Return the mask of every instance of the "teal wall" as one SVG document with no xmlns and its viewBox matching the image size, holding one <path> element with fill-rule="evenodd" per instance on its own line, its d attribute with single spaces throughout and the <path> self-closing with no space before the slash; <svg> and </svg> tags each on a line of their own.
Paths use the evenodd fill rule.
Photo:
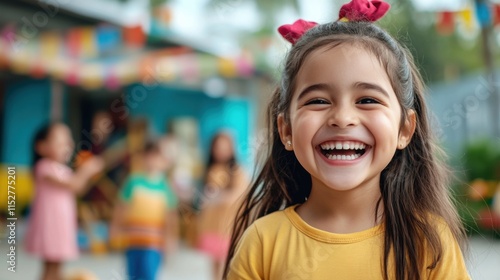
<svg viewBox="0 0 500 280">
<path fill-rule="evenodd" d="M 10 164 L 30 165 L 32 160 L 32 152 L 31 147 L 34 134 L 39 127 L 48 122 L 50 117 L 51 85 L 49 80 L 36 80 L 28 78 L 25 78 L 11 82 L 8 82 L 6 87 L 4 105 L 3 131 L 1 132 L 2 144 L 3 142 L 0 162 Z"/>
<path fill-rule="evenodd" d="M 175 118 L 184 117 L 192 117 L 198 120 L 199 128 L 200 142 L 204 157 L 206 157 L 209 145 L 214 134 L 222 130 L 227 130 L 231 131 L 235 139 L 235 143 L 238 160 L 245 165 L 249 165 L 249 139 L 253 126 L 252 102 L 246 99 L 240 98 L 213 98 L 209 97 L 200 91 L 165 87 L 158 87 L 147 90 L 141 85 L 136 85 L 128 88 L 125 102 L 130 110 L 131 116 L 135 118 L 139 117 L 143 117 L 147 118 L 154 131 L 160 133 L 164 133 L 169 121 Z"/>
<path fill-rule="evenodd" d="M 205 157 L 213 135 L 223 129 L 232 131 L 235 140 L 238 160 L 245 165 L 250 165 L 249 137 L 253 129 L 253 102 L 243 98 L 212 98 L 199 91 L 165 87 L 146 88 L 141 85 L 135 85 L 127 88 L 125 92 L 125 108 L 112 106 L 111 110 L 134 117 L 147 117 L 154 131 L 158 133 L 164 133 L 168 122 L 174 118 L 185 117 L 191 117 L 198 120 L 201 147 Z M 0 162 L 12 164 L 30 165 L 32 160 L 32 140 L 37 129 L 50 120 L 51 92 L 51 83 L 48 79 L 38 80 L 27 78 L 7 83 L 5 95 L 5 103 L 3 123 L 1 155 Z M 64 107 L 65 119 L 70 108 Z M 67 93 L 65 93 L 63 104 L 67 104 Z"/>
</svg>

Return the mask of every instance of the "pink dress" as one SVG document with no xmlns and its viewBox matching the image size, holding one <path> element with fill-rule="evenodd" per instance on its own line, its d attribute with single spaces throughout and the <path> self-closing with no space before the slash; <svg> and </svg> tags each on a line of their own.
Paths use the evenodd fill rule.
<svg viewBox="0 0 500 280">
<path fill-rule="evenodd" d="M 34 170 L 35 194 L 31 209 L 31 213 L 25 238 L 26 250 L 30 253 L 47 261 L 53 261 L 58 262 L 78 258 L 77 235 L 77 223 L 75 194 L 68 189 L 61 186 L 53 185 L 41 179 L 47 175 L 56 176 L 63 180 L 69 180 L 73 172 L 68 166 L 49 159 L 41 159 L 35 164 Z"/>
<path fill-rule="evenodd" d="M 248 185 L 248 181 L 245 172 L 241 167 L 237 167 L 233 172 L 232 179 L 230 176 L 231 173 L 226 166 L 216 164 L 209 168 L 207 176 L 207 185 L 213 188 L 212 192 L 203 196 L 204 199 L 199 217 L 198 225 L 198 249 L 212 257 L 212 259 L 221 262 L 225 261 L 230 244 L 231 232 L 233 224 L 238 208 L 241 203 L 241 196 Z M 229 192 L 234 194 L 228 196 Z"/>
</svg>

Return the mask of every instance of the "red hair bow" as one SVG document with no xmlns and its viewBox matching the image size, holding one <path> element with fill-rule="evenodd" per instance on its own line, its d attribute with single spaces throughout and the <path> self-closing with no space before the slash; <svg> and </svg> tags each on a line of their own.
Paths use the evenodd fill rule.
<svg viewBox="0 0 500 280">
<path fill-rule="evenodd" d="M 387 3 L 380 0 L 372 0 L 374 1 L 366 0 L 352 0 L 351 2 L 343 5 L 340 10 L 339 15 L 339 20 L 344 21 L 367 21 L 372 22 L 376 21 L 385 15 L 390 8 L 390 4 Z"/>
<path fill-rule="evenodd" d="M 339 13 L 339 21 L 366 21 L 373 22 L 383 17 L 390 8 L 389 4 L 381 0 L 350 0 L 352 1 L 342 6 Z M 307 21 L 300 19 L 291 24 L 286 24 L 279 27 L 278 32 L 288 41 L 294 45 L 299 40 L 302 35 L 315 26 L 319 24 L 315 22 Z"/>
<path fill-rule="evenodd" d="M 287 24 L 283 25 L 278 28 L 278 31 L 282 36 L 284 38 L 288 41 L 294 45 L 303 34 L 310 29 L 317 25 L 319 25 L 315 22 L 306 21 L 304 20 L 300 19 L 291 24 Z"/>
</svg>

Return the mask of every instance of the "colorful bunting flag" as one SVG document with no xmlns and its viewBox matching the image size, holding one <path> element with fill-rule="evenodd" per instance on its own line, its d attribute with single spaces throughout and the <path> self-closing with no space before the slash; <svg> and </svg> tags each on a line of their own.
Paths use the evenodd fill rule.
<svg viewBox="0 0 500 280">
<path fill-rule="evenodd" d="M 82 65 L 79 73 L 80 85 L 85 88 L 91 90 L 97 89 L 102 87 L 104 83 L 104 73 L 102 64 L 90 64 Z"/>
<path fill-rule="evenodd" d="M 109 67 L 106 71 L 105 79 L 104 84 L 107 89 L 113 91 L 117 90 L 121 87 L 120 82 L 117 76 L 113 67 Z"/>
<path fill-rule="evenodd" d="M 68 72 L 66 73 L 66 77 L 65 81 L 68 85 L 75 86 L 78 84 L 79 80 L 78 74 L 78 70 L 80 66 L 76 64 L 73 64 L 68 67 Z"/>
<path fill-rule="evenodd" d="M 111 51 L 116 50 L 120 45 L 121 39 L 122 41 L 121 34 L 121 30 L 113 26 L 107 25 L 102 25 L 97 27 L 96 33 L 97 39 L 97 43 L 98 49 L 100 53 L 107 53 Z"/>
<path fill-rule="evenodd" d="M 471 6 L 466 7 L 468 8 L 462 10 L 458 12 L 458 16 L 462 23 L 463 23 L 465 31 L 468 32 L 472 33 L 474 31 L 475 27 L 475 19 L 473 10 Z"/>
<path fill-rule="evenodd" d="M 481 27 L 485 27 L 491 25 L 492 22 L 490 8 L 486 2 L 476 0 L 476 16 Z"/>
<path fill-rule="evenodd" d="M 76 58 L 80 55 L 81 43 L 81 31 L 78 27 L 74 29 L 70 29 L 67 34 L 67 41 L 66 45 L 67 53 L 70 57 Z"/>
<path fill-rule="evenodd" d="M 57 33 L 53 32 L 49 32 L 41 34 L 40 39 L 40 46 L 41 56 L 47 58 L 53 58 L 59 56 L 61 51 L 61 46 L 63 45 L 61 40 L 61 36 Z"/>
<path fill-rule="evenodd" d="M 123 39 L 125 44 L 130 47 L 134 48 L 138 48 L 143 47 L 146 41 L 146 36 L 142 28 L 143 27 L 139 25 L 135 25 L 137 26 L 124 27 L 123 32 Z"/>
<path fill-rule="evenodd" d="M 243 52 L 237 59 L 236 61 L 237 65 L 238 74 L 244 77 L 250 77 L 253 73 L 254 71 L 253 66 L 251 62 L 250 53 L 248 52 Z"/>
<path fill-rule="evenodd" d="M 194 55 L 184 55 L 180 57 L 179 58 L 179 63 L 182 67 L 182 70 L 180 74 L 184 82 L 189 84 L 194 83 L 199 80 L 200 73 L 200 69 L 199 64 Z"/>
<path fill-rule="evenodd" d="M 500 4 L 497 4 L 493 6 L 494 21 L 494 25 L 496 26 L 500 25 Z"/>
<path fill-rule="evenodd" d="M 80 55 L 85 58 L 89 58 L 98 56 L 97 55 L 97 51 L 96 38 L 95 29 L 90 27 L 85 27 L 80 30 L 80 49 L 81 53 Z"/>
<path fill-rule="evenodd" d="M 449 35 L 453 33 L 455 24 L 454 19 L 454 13 L 452 12 L 446 11 L 438 14 L 437 27 L 437 31 L 441 34 L 445 35 Z"/>
<path fill-rule="evenodd" d="M 237 74 L 237 69 L 234 61 L 228 58 L 219 58 L 218 63 L 218 70 L 220 74 L 224 77 L 229 78 L 235 77 Z"/>
<path fill-rule="evenodd" d="M 99 60 L 91 62 L 84 62 L 90 58 L 99 57 L 118 50 L 123 51 L 123 45 L 134 47 L 142 47 L 146 42 L 146 37 L 141 26 L 127 27 L 122 29 L 109 25 L 100 25 L 96 27 L 82 27 L 72 28 L 64 32 L 43 32 L 37 37 L 25 42 L 17 36 L 15 26 L 8 25 L 0 31 L 0 67 L 8 67 L 16 73 L 30 75 L 37 78 L 49 75 L 55 79 L 64 81 L 71 86 L 81 86 L 90 90 L 104 87 L 110 90 L 115 90 L 124 85 L 139 82 L 170 82 L 177 80 L 186 83 L 194 84 L 207 77 L 220 76 L 230 78 L 239 76 L 244 77 L 252 76 L 254 69 L 254 62 L 252 57 L 247 53 L 237 58 L 219 58 L 206 54 L 197 54 L 187 47 L 179 47 L 147 52 L 137 52 L 138 56 L 122 58 L 118 61 L 110 60 Z"/>
<path fill-rule="evenodd" d="M 69 72 L 70 74 L 71 68 L 71 64 L 68 60 L 61 57 L 57 57 L 59 58 L 51 59 L 47 70 L 47 71 L 51 73 L 52 77 L 59 80 L 65 80 Z"/>
</svg>

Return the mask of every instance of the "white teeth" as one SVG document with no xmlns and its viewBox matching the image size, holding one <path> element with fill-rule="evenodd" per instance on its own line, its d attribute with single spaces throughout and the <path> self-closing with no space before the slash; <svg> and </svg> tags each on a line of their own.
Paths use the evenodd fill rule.
<svg viewBox="0 0 500 280">
<path fill-rule="evenodd" d="M 333 160 L 345 160 L 347 161 L 354 160 L 360 157 L 362 155 L 358 154 L 355 154 L 351 155 L 328 155 L 328 159 Z"/>
<path fill-rule="evenodd" d="M 346 142 L 340 141 L 334 141 L 323 144 L 321 144 L 321 148 L 324 150 L 335 150 L 333 149 L 341 150 L 360 150 L 365 149 L 366 145 L 362 143 L 358 142 L 354 142 L 344 141 Z"/>
</svg>

